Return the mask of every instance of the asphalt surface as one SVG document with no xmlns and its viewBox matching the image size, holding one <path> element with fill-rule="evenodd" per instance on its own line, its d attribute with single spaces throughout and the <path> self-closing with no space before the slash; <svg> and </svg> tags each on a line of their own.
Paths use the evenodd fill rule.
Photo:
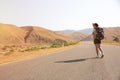
<svg viewBox="0 0 120 80">
<path fill-rule="evenodd" d="M 57 52 L 47 55 L 35 58 L 22 61 L 15 62 L 7 64 L 4 64 L 0 65 L 0 80 L 120 80 L 120 47 L 118 46 L 106 45 L 102 45 L 102 47 L 104 51 L 105 57 L 102 59 L 95 58 L 96 56 L 95 48 L 93 43 L 88 42 L 84 42 L 83 44 L 74 48 L 62 51 Z"/>
</svg>

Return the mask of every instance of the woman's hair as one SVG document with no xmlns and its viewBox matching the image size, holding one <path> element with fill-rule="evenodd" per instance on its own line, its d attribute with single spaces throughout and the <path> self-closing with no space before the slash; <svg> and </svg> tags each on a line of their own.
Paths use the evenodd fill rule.
<svg viewBox="0 0 120 80">
<path fill-rule="evenodd" d="M 94 24 L 97 28 L 99 26 L 98 23 L 93 23 L 93 26 Z"/>
</svg>

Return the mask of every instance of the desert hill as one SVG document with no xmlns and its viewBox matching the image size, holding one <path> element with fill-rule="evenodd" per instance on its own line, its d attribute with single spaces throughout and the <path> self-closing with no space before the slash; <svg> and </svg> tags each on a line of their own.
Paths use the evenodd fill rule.
<svg viewBox="0 0 120 80">
<path fill-rule="evenodd" d="M 103 40 L 112 41 L 117 37 L 119 38 L 120 36 L 120 27 L 107 27 L 105 28 L 104 26 L 103 30 L 104 28 L 104 33 L 105 39 Z M 92 34 L 90 34 L 85 38 L 82 40 L 84 41 L 88 40 L 87 41 L 94 39 L 93 38 Z"/>
<path fill-rule="evenodd" d="M 104 28 L 105 40 L 112 40 L 116 37 L 119 37 L 120 35 L 120 27 L 111 27 L 107 28 Z"/>
<path fill-rule="evenodd" d="M 24 39 L 26 32 L 26 31 L 14 25 L 10 24 L 0 24 L 0 44 L 23 44 L 24 43 Z"/>
<path fill-rule="evenodd" d="M 0 24 L 0 45 L 6 45 L 11 44 L 9 45 L 13 44 L 17 45 L 15 44 L 23 44 L 28 43 L 32 44 L 36 43 L 34 44 L 45 43 L 49 43 L 62 42 L 60 41 L 64 42 L 62 41 L 68 42 L 73 40 L 67 36 L 60 34 L 59 34 L 56 32 L 46 29 L 41 27 L 31 26 L 17 27 L 16 25 L 8 24 Z"/>
<path fill-rule="evenodd" d="M 60 34 L 59 34 L 55 32 L 41 27 L 33 26 L 25 26 L 20 28 L 22 28 L 22 29 L 27 31 L 25 38 L 24 38 L 26 43 L 41 43 L 39 44 L 44 43 L 51 43 L 62 42 L 60 41 L 65 42 L 63 41 L 67 42 L 72 41 L 72 39 L 71 39 L 67 36 Z"/>
</svg>

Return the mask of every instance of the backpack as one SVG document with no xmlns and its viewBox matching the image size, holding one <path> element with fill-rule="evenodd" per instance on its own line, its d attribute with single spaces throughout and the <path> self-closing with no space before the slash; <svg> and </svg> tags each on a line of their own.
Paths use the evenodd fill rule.
<svg viewBox="0 0 120 80">
<path fill-rule="evenodd" d="M 104 33 L 103 28 L 99 28 L 101 27 L 97 28 L 96 27 L 96 31 L 97 33 L 96 38 L 100 40 L 104 39 Z"/>
</svg>

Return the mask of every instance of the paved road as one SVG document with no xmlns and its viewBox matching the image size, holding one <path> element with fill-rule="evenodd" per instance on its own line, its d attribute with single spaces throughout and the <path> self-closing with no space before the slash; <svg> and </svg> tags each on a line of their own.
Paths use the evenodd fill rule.
<svg viewBox="0 0 120 80">
<path fill-rule="evenodd" d="M 89 42 L 83 42 L 85 43 L 81 46 L 78 46 L 74 48 L 67 50 L 59 52 L 36 58 L 23 61 L 16 62 L 2 65 L 0 65 L 0 80 L 120 80 L 120 47 L 116 46 L 104 45 L 102 45 L 103 51 L 104 49 L 105 57 L 102 59 L 97 59 L 95 58 L 96 54 L 94 49 L 95 49 L 93 44 Z"/>
</svg>

